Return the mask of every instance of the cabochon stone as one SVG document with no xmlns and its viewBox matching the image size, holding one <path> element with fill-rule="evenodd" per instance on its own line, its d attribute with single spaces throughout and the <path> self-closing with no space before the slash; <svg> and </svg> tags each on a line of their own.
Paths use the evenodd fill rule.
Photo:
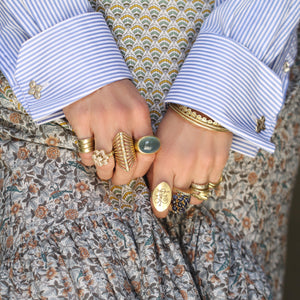
<svg viewBox="0 0 300 300">
<path fill-rule="evenodd" d="M 138 145 L 137 145 L 140 152 L 147 154 L 151 154 L 155 153 L 159 150 L 160 146 L 160 141 L 157 137 L 151 136 L 147 136 L 142 138 L 138 141 Z"/>
</svg>

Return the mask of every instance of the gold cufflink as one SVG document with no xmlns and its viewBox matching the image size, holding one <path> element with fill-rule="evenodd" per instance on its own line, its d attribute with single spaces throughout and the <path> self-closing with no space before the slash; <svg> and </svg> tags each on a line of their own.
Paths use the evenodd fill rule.
<svg viewBox="0 0 300 300">
<path fill-rule="evenodd" d="M 33 95 L 35 99 L 40 99 L 41 95 L 41 91 L 43 87 L 41 85 L 37 85 L 35 81 L 33 79 L 31 82 L 30 80 L 29 87 L 30 87 L 28 93 L 28 94 Z"/>
<path fill-rule="evenodd" d="M 261 118 L 256 119 L 256 129 L 255 129 L 257 133 L 260 133 L 261 131 L 266 129 L 265 124 L 265 117 L 263 116 L 259 117 Z"/>
</svg>

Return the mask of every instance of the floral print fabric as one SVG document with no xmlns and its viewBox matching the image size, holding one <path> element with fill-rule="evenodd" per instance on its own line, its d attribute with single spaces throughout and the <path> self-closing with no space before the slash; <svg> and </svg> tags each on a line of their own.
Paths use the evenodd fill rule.
<svg viewBox="0 0 300 300">
<path fill-rule="evenodd" d="M 288 97 L 280 115 L 273 139 L 277 151 L 272 155 L 261 150 L 254 160 L 232 152 L 224 172 L 224 181 L 207 202 L 199 207 L 191 206 L 184 215 L 170 215 L 162 221 L 157 220 L 151 212 L 149 191 L 143 179 L 139 178 L 124 186 L 117 186 L 98 180 L 94 168 L 82 166 L 77 153 L 76 138 L 65 119 L 39 126 L 35 125 L 15 98 L 5 78 L 1 77 L 0 104 L 1 108 L 0 159 L 0 299 L 201 299 L 281 299 L 286 239 L 287 221 L 292 189 L 298 165 L 300 144 L 299 127 L 300 94 L 299 89 L 300 64 L 298 60 L 292 71 L 292 79 Z M 159 123 L 165 110 L 162 97 L 170 87 L 173 77 L 167 82 L 164 77 L 177 72 L 201 24 L 212 8 L 212 3 L 200 1 L 143 1 L 140 7 L 135 7 L 133 1 L 91 1 L 95 8 L 103 12 L 135 77 L 135 82 L 141 93 L 148 101 L 154 131 Z M 131 67 L 131 59 L 135 58 L 137 63 L 142 63 L 142 57 L 132 50 L 140 42 L 155 43 L 158 39 L 150 35 L 148 39 L 140 40 L 134 31 L 130 36 L 136 36 L 131 48 L 126 43 L 130 27 L 125 24 L 124 31 L 118 31 L 123 22 L 130 22 L 132 13 L 141 23 L 147 13 L 159 26 L 158 37 L 165 33 L 163 23 L 156 22 L 160 16 L 165 16 L 171 12 L 175 15 L 170 17 L 180 32 L 181 47 L 179 60 L 174 59 L 168 69 L 164 63 L 148 59 L 149 65 L 145 69 Z M 172 41 L 179 40 L 179 35 L 174 33 Z M 151 22 L 145 31 L 155 26 Z M 155 48 L 162 50 L 162 44 Z M 157 70 L 167 68 L 161 73 Z"/>
</svg>

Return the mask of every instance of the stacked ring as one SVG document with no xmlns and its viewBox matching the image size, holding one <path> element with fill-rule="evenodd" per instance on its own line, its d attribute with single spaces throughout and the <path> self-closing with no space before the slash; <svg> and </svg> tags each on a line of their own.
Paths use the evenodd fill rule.
<svg viewBox="0 0 300 300">
<path fill-rule="evenodd" d="M 78 144 L 79 152 L 82 153 L 86 153 L 93 152 L 94 150 L 94 138 L 92 137 L 84 139 L 80 139 L 78 140 Z"/>
<path fill-rule="evenodd" d="M 107 165 L 110 157 L 113 156 L 114 152 L 112 151 L 106 154 L 104 150 L 95 150 L 93 153 L 92 158 L 95 164 L 96 165 L 100 167 Z"/>
<path fill-rule="evenodd" d="M 135 152 L 133 140 L 131 136 L 124 132 L 121 132 L 117 133 L 113 140 L 113 149 L 115 157 L 116 162 L 120 167 L 124 169 L 128 172 L 135 162 L 136 160 L 136 154 Z"/>
<path fill-rule="evenodd" d="M 209 189 L 214 189 L 219 186 L 223 179 L 222 174 L 217 183 L 213 183 L 209 182 L 208 185 L 209 185 Z"/>
<path fill-rule="evenodd" d="M 192 183 L 190 187 L 191 191 L 191 196 L 195 197 L 196 198 L 201 201 L 204 201 L 208 199 L 210 191 L 209 190 L 209 184 L 200 184 Z"/>
<path fill-rule="evenodd" d="M 190 202 L 191 195 L 188 193 L 176 188 L 174 188 L 171 203 L 171 208 L 174 213 L 181 213 L 185 212 L 186 209 Z"/>
</svg>

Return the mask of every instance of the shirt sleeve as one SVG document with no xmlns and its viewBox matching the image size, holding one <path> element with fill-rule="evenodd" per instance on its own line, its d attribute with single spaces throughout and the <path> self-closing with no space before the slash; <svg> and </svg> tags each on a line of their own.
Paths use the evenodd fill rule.
<svg viewBox="0 0 300 300">
<path fill-rule="evenodd" d="M 37 123 L 43 123 L 64 116 L 62 108 L 104 86 L 115 81 L 132 77 L 129 70 L 101 13 L 94 12 L 87 0 L 58 0 L 54 1 L 42 0 L 37 1 L 29 0 L 18 1 L 10 0 L 0 1 L 0 69 L 8 80 L 18 100 Z"/>
<path fill-rule="evenodd" d="M 288 83 L 289 69 L 295 60 L 297 39 L 296 34 L 296 29 L 300 16 L 300 0 L 225 0 L 216 0 L 215 9 L 205 21 L 195 42 L 175 81 L 165 101 L 184 105 L 202 112 L 221 124 L 234 133 L 232 149 L 250 156 L 255 156 L 259 148 L 274 152 L 275 146 L 270 142 L 276 123 L 278 114 L 283 104 Z M 260 131 L 255 129 L 258 121 L 265 119 L 265 129 Z"/>
</svg>

